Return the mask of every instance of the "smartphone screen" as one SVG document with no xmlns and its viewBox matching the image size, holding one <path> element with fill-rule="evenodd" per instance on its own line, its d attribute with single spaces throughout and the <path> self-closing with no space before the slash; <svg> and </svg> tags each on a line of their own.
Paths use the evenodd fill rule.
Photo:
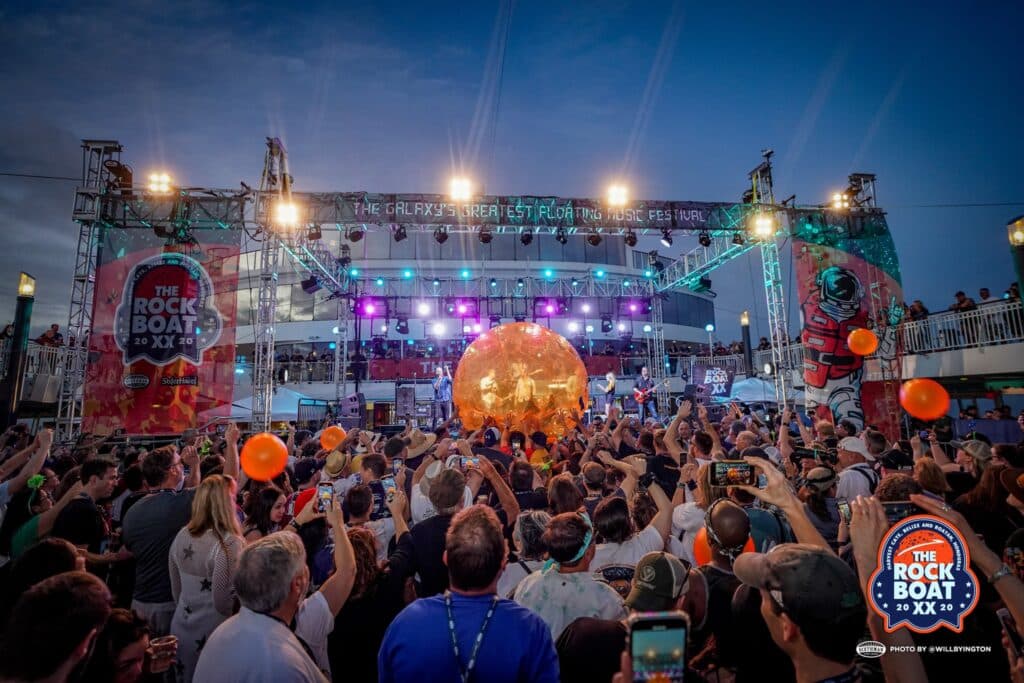
<svg viewBox="0 0 1024 683">
<path fill-rule="evenodd" d="M 849 525 L 852 516 L 849 501 L 845 499 L 837 499 L 837 505 L 839 514 L 842 521 Z"/>
<path fill-rule="evenodd" d="M 681 612 L 657 612 L 633 615 L 628 623 L 634 682 L 661 681 L 668 683 L 681 683 L 684 679 L 686 656 L 686 642 L 688 623 L 685 615 Z"/>
<path fill-rule="evenodd" d="M 711 485 L 718 486 L 751 485 L 755 484 L 754 467 L 745 461 L 728 460 L 712 462 Z"/>
<path fill-rule="evenodd" d="M 380 481 L 386 497 L 391 498 L 397 490 L 397 485 L 393 476 L 387 476 L 380 479 Z"/>
<path fill-rule="evenodd" d="M 909 501 L 897 501 L 893 502 L 883 502 L 883 506 L 885 510 L 887 519 L 890 525 L 894 524 L 909 516 L 922 513 L 924 511 L 913 503 Z"/>
<path fill-rule="evenodd" d="M 401 469 L 403 465 L 403 459 L 399 457 L 392 458 L 392 471 L 396 476 Z"/>
<path fill-rule="evenodd" d="M 325 512 L 329 510 L 333 502 L 334 490 L 332 482 L 318 484 L 316 494 L 317 512 Z"/>
<path fill-rule="evenodd" d="M 460 465 L 461 469 L 465 470 L 469 468 L 479 467 L 479 457 L 471 457 L 461 456 Z"/>
</svg>

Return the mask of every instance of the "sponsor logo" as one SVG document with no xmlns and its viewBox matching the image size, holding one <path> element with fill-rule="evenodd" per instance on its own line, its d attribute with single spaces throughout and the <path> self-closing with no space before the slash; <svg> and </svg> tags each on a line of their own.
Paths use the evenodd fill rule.
<svg viewBox="0 0 1024 683">
<path fill-rule="evenodd" d="M 165 253 L 143 260 L 134 266 L 126 279 L 116 317 L 114 338 L 126 365 L 138 360 L 146 360 L 157 366 L 165 366 L 181 358 L 199 366 L 203 351 L 216 343 L 222 332 L 222 319 L 214 304 L 214 287 L 210 276 L 200 263 L 183 254 Z"/>
<path fill-rule="evenodd" d="M 878 641 L 863 641 L 856 646 L 856 651 L 858 655 L 867 658 L 876 658 L 880 657 L 886 653 L 886 646 Z"/>
<path fill-rule="evenodd" d="M 194 375 L 188 375 L 190 376 L 174 377 L 162 377 L 160 381 L 162 386 L 198 386 L 198 376 Z"/>
<path fill-rule="evenodd" d="M 879 564 L 870 581 L 869 601 L 873 609 L 883 618 L 886 631 L 891 632 L 902 626 L 918 633 L 928 633 L 944 627 L 958 633 L 962 631 L 964 617 L 974 609 L 978 601 L 978 580 L 970 569 L 970 559 L 966 543 L 957 529 L 944 520 L 929 515 L 916 515 L 902 520 L 891 528 L 882 541 L 879 551 Z"/>
<path fill-rule="evenodd" d="M 123 377 L 122 383 L 125 388 L 132 389 L 143 389 L 149 386 L 150 380 L 148 376 L 141 374 L 130 374 Z"/>
</svg>

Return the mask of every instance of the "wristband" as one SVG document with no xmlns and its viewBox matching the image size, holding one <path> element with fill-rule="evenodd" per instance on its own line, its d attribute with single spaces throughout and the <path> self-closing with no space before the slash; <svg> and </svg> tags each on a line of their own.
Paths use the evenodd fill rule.
<svg viewBox="0 0 1024 683">
<path fill-rule="evenodd" d="M 292 519 L 291 521 L 290 519 L 289 526 L 290 526 L 297 531 L 299 531 L 301 527 L 299 523 L 298 523 L 296 519 Z"/>
<path fill-rule="evenodd" d="M 992 576 L 988 577 L 988 581 L 990 584 L 994 584 L 1001 579 L 1014 573 L 1004 562 L 1000 567 Z"/>
</svg>

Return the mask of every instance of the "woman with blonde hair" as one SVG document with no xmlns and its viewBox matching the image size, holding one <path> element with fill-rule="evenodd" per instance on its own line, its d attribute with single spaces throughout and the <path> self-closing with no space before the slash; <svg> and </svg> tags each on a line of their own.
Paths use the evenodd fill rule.
<svg viewBox="0 0 1024 683">
<path fill-rule="evenodd" d="M 172 592 L 176 605 L 170 631 L 178 638 L 178 681 L 191 681 L 202 645 L 218 625 L 234 612 L 235 598 L 232 587 L 233 577 L 239 556 L 245 546 L 235 509 L 236 482 L 232 477 L 225 475 L 211 475 L 202 481 L 196 491 L 188 525 L 180 530 L 172 543 L 168 560 Z"/>
<path fill-rule="evenodd" d="M 605 376 L 606 384 L 598 384 L 598 386 L 604 394 L 604 402 L 605 416 L 610 417 L 612 408 L 615 402 L 615 395 L 616 377 L 614 371 L 608 371 Z"/>
</svg>

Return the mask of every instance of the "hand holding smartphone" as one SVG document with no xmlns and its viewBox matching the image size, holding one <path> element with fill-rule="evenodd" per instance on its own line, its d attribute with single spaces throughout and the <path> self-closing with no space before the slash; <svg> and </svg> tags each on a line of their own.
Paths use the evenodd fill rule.
<svg viewBox="0 0 1024 683">
<path fill-rule="evenodd" d="M 754 486 L 756 479 L 753 465 L 743 460 L 723 460 L 713 462 L 710 479 L 712 486 L 734 486 L 741 485 Z"/>
<path fill-rule="evenodd" d="M 316 510 L 320 513 L 325 513 L 330 509 L 333 502 L 334 494 L 333 484 L 329 482 L 326 482 L 317 484 L 316 497 Z"/>
<path fill-rule="evenodd" d="M 637 683 L 649 681 L 663 681 L 667 683 L 683 683 L 686 665 L 686 641 L 689 629 L 689 623 L 686 614 L 682 611 L 635 613 L 627 622 L 630 655 L 632 660 L 633 682 Z"/>
</svg>

